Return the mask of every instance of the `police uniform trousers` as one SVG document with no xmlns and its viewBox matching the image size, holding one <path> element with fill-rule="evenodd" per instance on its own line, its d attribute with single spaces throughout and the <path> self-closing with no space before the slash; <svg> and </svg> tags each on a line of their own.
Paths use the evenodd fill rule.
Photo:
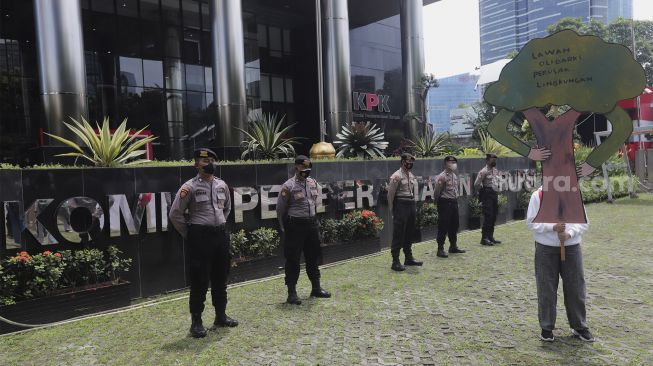
<svg viewBox="0 0 653 366">
<path fill-rule="evenodd" d="M 321 256 L 321 252 L 318 221 L 315 217 L 311 218 L 305 218 L 287 217 L 284 222 L 285 233 L 284 248 L 284 255 L 286 260 L 285 267 L 285 283 L 289 286 L 295 286 L 299 278 L 301 254 L 304 253 L 307 275 L 313 284 L 319 284 L 320 272 L 318 267 Z"/>
<path fill-rule="evenodd" d="M 224 225 L 216 227 L 200 225 L 190 225 L 188 235 L 188 244 L 187 248 L 189 260 L 190 288 L 189 307 L 192 314 L 201 313 L 204 309 L 204 304 L 208 287 L 210 280 L 212 303 L 218 315 L 225 313 L 227 302 L 227 284 L 231 261 L 229 249 L 229 235 Z"/>
<path fill-rule="evenodd" d="M 440 247 L 444 246 L 446 237 L 448 236 L 450 244 L 453 247 L 457 245 L 457 234 L 459 227 L 459 218 L 458 203 L 456 199 L 444 198 L 440 197 L 437 203 L 438 217 L 438 223 L 437 242 Z"/>
<path fill-rule="evenodd" d="M 393 231 L 391 249 L 392 256 L 397 258 L 402 248 L 406 257 L 412 257 L 412 245 L 416 229 L 416 204 L 413 198 L 399 198 L 395 197 L 393 204 Z"/>
<path fill-rule="evenodd" d="M 484 216 L 482 230 L 482 238 L 494 238 L 494 229 L 496 221 L 498 210 L 498 195 L 496 191 L 489 187 L 483 187 L 480 192 L 480 197 L 482 205 L 483 215 Z"/>
</svg>

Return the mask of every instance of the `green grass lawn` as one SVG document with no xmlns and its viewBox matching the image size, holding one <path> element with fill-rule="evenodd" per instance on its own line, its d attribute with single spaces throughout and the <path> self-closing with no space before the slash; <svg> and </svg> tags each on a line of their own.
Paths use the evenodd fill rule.
<svg viewBox="0 0 653 366">
<path fill-rule="evenodd" d="M 210 365 L 233 364 L 251 365 L 304 364 L 320 365 L 387 364 L 418 365 L 462 364 L 479 365 L 649 365 L 653 364 L 653 196 L 641 195 L 638 200 L 622 199 L 613 204 L 600 203 L 588 206 L 590 228 L 583 245 L 588 295 L 588 322 L 598 342 L 586 344 L 570 336 L 560 292 L 556 342 L 544 344 L 538 338 L 537 307 L 533 268 L 533 241 L 523 221 L 497 227 L 496 237 L 505 242 L 496 248 L 479 246 L 479 232 L 461 233 L 460 245 L 469 252 L 443 260 L 435 257 L 435 243 L 429 242 L 416 245 L 415 255 L 426 264 L 402 273 L 391 273 L 389 252 L 323 269 L 323 285 L 335 295 L 329 300 L 308 299 L 310 286 L 304 274 L 298 287 L 304 303 L 298 307 L 284 304 L 285 288 L 280 278 L 230 289 L 228 313 L 242 323 L 239 327 L 211 332 L 206 338 L 198 340 L 187 337 L 189 318 L 186 298 L 114 315 L 94 318 L 51 328 L 0 338 L 0 365 Z M 211 307 L 205 314 L 205 324 L 214 321 Z"/>
</svg>

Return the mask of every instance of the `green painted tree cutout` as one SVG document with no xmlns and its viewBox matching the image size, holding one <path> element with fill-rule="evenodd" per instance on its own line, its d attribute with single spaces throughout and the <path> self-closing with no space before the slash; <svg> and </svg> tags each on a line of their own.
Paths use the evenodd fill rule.
<svg viewBox="0 0 653 366">
<path fill-rule="evenodd" d="M 645 73 L 641 65 L 634 60 L 631 51 L 622 45 L 607 43 L 595 36 L 581 36 L 570 30 L 564 30 L 547 37 L 528 42 L 514 59 L 504 67 L 498 81 L 488 86 L 483 99 L 501 110 L 489 124 L 488 131 L 499 142 L 523 156 L 542 163 L 543 193 L 542 204 L 534 222 L 545 223 L 587 223 L 577 179 L 590 175 L 605 162 L 632 133 L 632 122 L 626 112 L 616 105 L 618 101 L 638 96 L 645 88 Z M 594 150 L 577 169 L 573 151 L 573 132 L 576 120 L 583 113 L 604 114 L 612 126 L 612 134 Z M 516 112 L 523 112 L 537 138 L 537 145 L 532 147 L 510 134 L 506 129 Z M 553 106 L 570 106 L 568 111 L 551 121 L 538 109 Z"/>
</svg>

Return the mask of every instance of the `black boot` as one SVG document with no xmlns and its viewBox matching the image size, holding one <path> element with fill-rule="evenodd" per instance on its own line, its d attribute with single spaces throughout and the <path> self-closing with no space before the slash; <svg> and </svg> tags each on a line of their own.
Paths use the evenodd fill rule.
<svg viewBox="0 0 653 366">
<path fill-rule="evenodd" d="M 423 264 L 423 262 L 419 261 L 416 260 L 413 256 L 411 252 L 409 252 L 405 254 L 405 258 L 404 265 L 407 266 L 422 266 Z"/>
<path fill-rule="evenodd" d="M 405 271 L 405 269 L 404 265 L 402 265 L 398 257 L 393 257 L 391 268 L 393 271 L 402 272 L 400 271 Z"/>
<path fill-rule="evenodd" d="M 225 314 L 224 310 L 221 310 L 216 308 L 216 317 L 212 328 L 211 329 L 213 330 L 219 327 L 235 327 L 239 324 L 237 320 L 231 318 Z"/>
<path fill-rule="evenodd" d="M 391 249 L 392 261 L 391 269 L 394 271 L 400 272 L 405 270 L 405 268 L 401 263 L 399 258 L 400 254 L 400 249 L 393 249 L 395 248 Z"/>
<path fill-rule="evenodd" d="M 201 313 L 194 313 L 196 314 L 191 314 L 192 323 L 190 329 L 190 335 L 194 338 L 202 338 L 206 336 L 207 334 L 206 330 L 203 326 L 202 322 Z"/>
<path fill-rule="evenodd" d="M 459 248 L 456 243 L 452 244 L 451 244 L 449 248 L 449 253 L 453 253 L 454 254 L 460 253 L 461 254 L 467 252 L 464 250 Z"/>
<path fill-rule="evenodd" d="M 496 240 L 494 237 L 490 237 L 489 240 L 494 244 L 501 244 L 501 241 Z"/>
<path fill-rule="evenodd" d="M 484 238 L 481 239 L 480 244 L 486 246 L 492 246 L 495 244 L 489 239 L 484 237 Z"/>
<path fill-rule="evenodd" d="M 312 290 L 310 295 L 311 297 L 322 298 L 330 298 L 331 294 L 327 291 L 325 290 L 321 287 L 319 279 L 317 280 L 313 280 L 311 281 L 312 285 Z"/>
<path fill-rule="evenodd" d="M 444 250 L 444 244 L 438 244 L 437 257 L 443 258 L 447 258 L 448 256 L 448 255 Z"/>
<path fill-rule="evenodd" d="M 297 305 L 301 305 L 301 300 L 298 298 L 295 286 L 290 286 L 289 284 L 288 289 L 288 297 L 286 302 L 289 304 Z"/>
</svg>

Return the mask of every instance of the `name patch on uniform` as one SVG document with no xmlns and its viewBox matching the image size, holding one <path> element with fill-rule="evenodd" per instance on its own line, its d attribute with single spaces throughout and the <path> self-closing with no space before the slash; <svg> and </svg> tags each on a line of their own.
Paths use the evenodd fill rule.
<svg viewBox="0 0 653 366">
<path fill-rule="evenodd" d="M 209 199 L 209 197 L 206 191 L 202 190 L 197 190 L 195 193 L 195 201 L 197 202 L 201 202 L 208 201 Z"/>
</svg>

